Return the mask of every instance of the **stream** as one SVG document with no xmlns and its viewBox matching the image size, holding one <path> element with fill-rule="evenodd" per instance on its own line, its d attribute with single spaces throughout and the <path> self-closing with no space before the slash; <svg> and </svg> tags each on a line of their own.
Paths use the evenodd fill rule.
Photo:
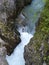
<svg viewBox="0 0 49 65">
<path fill-rule="evenodd" d="M 6 56 L 7 62 L 8 60 L 9 65 L 25 65 L 25 62 L 23 54 L 24 53 L 24 49 L 25 45 L 27 45 L 28 44 L 30 40 L 33 36 L 35 32 L 35 24 L 38 20 L 40 16 L 40 12 L 41 12 L 44 6 L 44 1 L 42 0 L 33 0 L 31 4 L 32 5 L 29 5 L 22 10 L 22 16 L 26 15 L 25 16 L 25 17 L 27 20 L 27 26 L 25 27 L 19 27 L 18 30 L 20 32 L 21 36 L 21 43 L 16 47 L 14 51 L 11 55 L 12 56 Z"/>
</svg>

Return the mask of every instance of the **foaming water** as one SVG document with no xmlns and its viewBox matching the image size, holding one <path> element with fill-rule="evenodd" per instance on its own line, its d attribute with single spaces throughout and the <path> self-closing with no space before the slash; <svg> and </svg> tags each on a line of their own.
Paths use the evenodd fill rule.
<svg viewBox="0 0 49 65">
<path fill-rule="evenodd" d="M 32 1 L 32 4 L 24 8 L 24 10 L 22 11 L 23 15 L 25 15 L 26 18 L 26 17 L 28 22 L 26 27 L 21 27 L 21 28 L 19 28 L 19 31 L 21 35 L 21 43 L 15 48 L 14 52 L 11 54 L 11 56 L 8 56 L 6 58 L 9 64 L 9 65 L 25 65 L 24 56 L 23 56 L 23 53 L 24 53 L 24 47 L 25 47 L 25 45 L 27 45 L 29 43 L 30 40 L 32 38 L 35 31 L 35 24 L 37 21 L 39 19 L 40 13 L 42 11 L 42 8 L 43 8 L 44 4 L 43 0 L 34 0 Z M 23 13 L 24 12 L 24 13 Z M 10 50 L 10 49 L 9 50 Z"/>
<path fill-rule="evenodd" d="M 21 35 L 21 43 L 16 47 L 14 51 L 11 55 L 12 56 L 7 56 L 6 58 L 9 64 L 10 65 L 25 65 L 25 62 L 23 56 L 24 50 L 24 46 L 28 44 L 30 40 L 33 36 L 33 35 L 23 31 L 20 29 L 19 31 Z"/>
<path fill-rule="evenodd" d="M 32 5 L 29 5 L 22 10 L 23 15 L 26 17 L 27 21 L 26 20 L 28 28 L 28 32 L 33 32 L 35 28 L 35 24 L 38 20 L 40 16 L 40 14 L 45 4 L 44 0 L 33 0 L 31 4 Z"/>
</svg>

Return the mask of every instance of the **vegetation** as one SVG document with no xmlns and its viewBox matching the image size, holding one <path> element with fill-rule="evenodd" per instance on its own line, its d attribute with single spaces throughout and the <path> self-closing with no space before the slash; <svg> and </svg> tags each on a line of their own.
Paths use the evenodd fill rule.
<svg viewBox="0 0 49 65">
<path fill-rule="evenodd" d="M 28 47 L 31 48 L 31 50 L 34 50 L 34 53 L 32 52 L 32 54 L 33 55 L 31 59 L 32 59 L 32 62 L 35 62 L 36 63 L 35 65 L 42 65 L 42 63 L 45 61 L 47 63 L 47 65 L 49 65 L 49 0 L 46 0 L 46 4 L 42 12 L 37 25 L 37 24 L 36 31 L 33 38 L 31 39 L 30 44 L 28 44 Z M 44 1 L 45 2 L 45 0 Z M 29 49 L 30 50 L 30 49 Z M 38 62 L 37 62 L 38 61 Z"/>
<path fill-rule="evenodd" d="M 41 46 L 41 42 L 44 46 L 44 49 L 42 49 L 43 51 L 44 57 L 43 55 L 43 60 L 46 61 L 47 64 L 49 65 L 49 0 L 46 0 L 46 4 L 43 11 L 42 10 L 41 16 L 38 23 L 36 30 L 36 32 L 34 36 L 34 40 L 36 40 L 35 43 L 37 44 L 34 44 L 36 52 L 37 50 L 38 52 Z"/>
</svg>

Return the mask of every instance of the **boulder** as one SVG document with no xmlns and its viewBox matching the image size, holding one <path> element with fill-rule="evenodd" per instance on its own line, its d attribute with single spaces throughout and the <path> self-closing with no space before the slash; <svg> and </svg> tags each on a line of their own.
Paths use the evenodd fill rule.
<svg viewBox="0 0 49 65">
<path fill-rule="evenodd" d="M 36 31 L 33 38 L 30 40 L 29 44 L 25 46 L 24 51 L 25 49 L 24 53 L 25 63 L 25 65 L 49 65 L 49 11 L 48 13 L 49 9 L 49 0 L 46 0 L 46 3 L 44 8 L 39 19 L 37 23 L 38 23 L 36 26 Z"/>
<path fill-rule="evenodd" d="M 14 31 L 12 30 L 2 22 L 0 22 L 0 37 L 4 42 L 3 47 L 4 45 L 7 49 L 7 54 L 10 55 L 13 51 L 16 46 L 21 42 L 20 35 L 20 33 L 16 30 Z M 9 49 L 10 49 L 10 50 L 9 51 Z"/>
<path fill-rule="evenodd" d="M 20 34 L 17 30 L 17 23 L 16 25 L 15 20 L 18 15 L 24 7 L 25 6 L 29 4 L 29 2 L 30 4 L 32 0 L 0 0 L 0 38 L 4 41 L 4 45 L 7 49 L 7 54 L 10 55 L 13 51 L 16 46 L 21 42 L 20 35 Z M 9 51 L 9 49 L 10 49 L 10 50 Z"/>
</svg>

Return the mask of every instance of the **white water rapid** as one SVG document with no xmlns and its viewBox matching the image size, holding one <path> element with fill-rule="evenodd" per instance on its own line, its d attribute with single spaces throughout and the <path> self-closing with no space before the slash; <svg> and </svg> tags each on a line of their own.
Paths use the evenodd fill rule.
<svg viewBox="0 0 49 65">
<path fill-rule="evenodd" d="M 26 15 L 25 15 L 27 18 L 29 22 L 28 22 L 28 26 L 29 27 L 28 30 L 31 30 L 30 32 L 27 32 L 27 31 L 22 31 L 22 28 L 19 28 L 19 31 L 21 35 L 21 43 L 15 48 L 14 52 L 11 54 L 11 56 L 8 56 L 6 58 L 9 64 L 9 65 L 25 65 L 24 56 L 23 56 L 23 53 L 24 53 L 24 47 L 25 47 L 25 45 L 27 45 L 29 43 L 30 40 L 32 38 L 35 30 L 35 22 L 38 20 L 40 12 L 41 12 L 42 8 L 43 8 L 44 4 L 43 0 L 34 0 L 32 1 L 32 4 L 26 7 L 26 8 L 25 7 L 23 11 Z M 25 29 L 26 30 L 26 28 Z M 31 34 L 31 33 L 33 33 Z M 21 6 L 21 5 L 20 5 Z M 32 32 L 31 31 L 32 31 Z M 10 50 L 10 49 L 9 50 Z"/>
<path fill-rule="evenodd" d="M 9 64 L 10 65 L 25 65 L 25 62 L 23 57 L 24 47 L 26 45 L 27 45 L 32 37 L 32 34 L 26 33 L 28 32 L 23 32 L 19 30 L 21 34 L 21 39 L 22 41 L 21 42 L 15 49 L 11 56 L 7 56 L 7 60 Z"/>
</svg>

